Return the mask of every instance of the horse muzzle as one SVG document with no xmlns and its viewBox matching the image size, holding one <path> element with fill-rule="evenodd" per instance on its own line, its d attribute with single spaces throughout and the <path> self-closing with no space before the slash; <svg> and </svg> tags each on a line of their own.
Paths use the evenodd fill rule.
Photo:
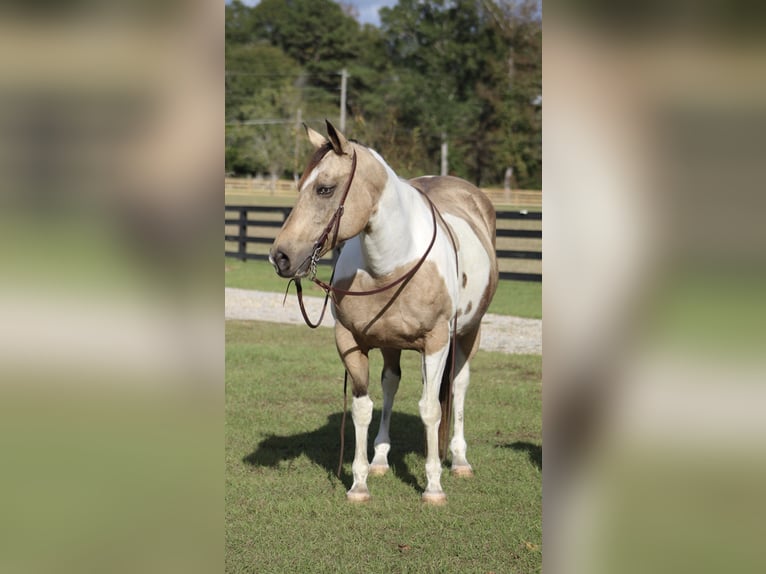
<svg viewBox="0 0 766 574">
<path fill-rule="evenodd" d="M 278 275 L 284 278 L 300 278 L 306 276 L 309 271 L 311 263 L 311 253 L 305 256 L 300 255 L 296 256 L 292 255 L 275 244 L 271 248 L 269 256 L 269 261 L 275 269 Z"/>
</svg>

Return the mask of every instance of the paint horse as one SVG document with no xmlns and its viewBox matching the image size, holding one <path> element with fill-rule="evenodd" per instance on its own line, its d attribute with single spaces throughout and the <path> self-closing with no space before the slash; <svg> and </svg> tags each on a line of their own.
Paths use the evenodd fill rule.
<svg viewBox="0 0 766 574">
<path fill-rule="evenodd" d="M 334 247 L 342 245 L 330 285 L 313 279 L 331 293 L 337 349 L 352 383 L 352 418 L 355 429 L 355 453 L 352 466 L 353 484 L 346 496 L 349 501 L 370 500 L 366 477 L 387 472 L 390 447 L 389 426 L 393 402 L 401 378 L 400 359 L 401 350 L 417 350 L 421 355 L 423 387 L 419 409 L 426 431 L 426 463 L 427 485 L 422 496 L 426 503 L 441 504 L 447 501 L 440 482 L 442 466 L 438 450 L 446 448 L 451 403 L 454 410 L 454 431 L 450 446 L 453 474 L 468 477 L 474 473 L 467 459 L 464 432 L 464 400 L 469 381 L 469 362 L 479 347 L 480 323 L 497 288 L 498 270 L 495 254 L 495 213 L 492 204 L 479 189 L 459 178 L 428 176 L 407 181 L 400 179 L 377 152 L 345 137 L 327 121 L 328 138 L 306 126 L 315 151 L 298 184 L 299 198 L 270 249 L 270 260 L 279 275 L 286 278 L 314 277 L 317 259 Z M 371 465 L 367 457 L 368 432 L 374 405 L 368 394 L 368 352 L 380 348 L 384 362 L 382 374 L 383 407 Z"/>
</svg>

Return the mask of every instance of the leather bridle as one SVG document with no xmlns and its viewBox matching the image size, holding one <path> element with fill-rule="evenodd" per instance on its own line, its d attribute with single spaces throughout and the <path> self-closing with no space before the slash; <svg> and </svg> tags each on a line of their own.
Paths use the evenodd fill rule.
<svg viewBox="0 0 766 574">
<path fill-rule="evenodd" d="M 295 282 L 300 310 L 305 322 L 310 328 L 316 328 L 322 323 L 326 310 L 330 293 L 346 296 L 367 296 L 377 294 L 388 290 L 412 278 L 426 260 L 435 243 L 438 229 L 437 218 L 437 212 L 449 235 L 455 250 L 457 263 L 457 252 L 456 243 L 452 234 L 443 217 L 427 194 L 420 189 L 415 188 L 428 202 L 432 214 L 433 233 L 430 241 L 425 251 L 413 267 L 396 279 L 380 287 L 368 290 L 356 291 L 343 289 L 332 285 L 334 271 L 329 283 L 322 281 L 316 277 L 317 263 L 323 252 L 326 241 L 332 232 L 331 250 L 336 247 L 341 218 L 344 212 L 344 207 L 356 170 L 357 158 L 355 149 L 352 156 L 351 171 L 343 191 L 339 205 L 326 226 L 314 244 L 311 255 L 307 258 L 310 280 L 325 291 L 325 298 L 319 319 L 314 324 L 309 318 L 303 301 L 301 279 L 296 277 L 291 279 L 287 287 L 288 291 L 291 282 Z"/>
<path fill-rule="evenodd" d="M 341 218 L 344 212 L 344 208 L 345 202 L 355 175 L 357 164 L 357 155 L 355 149 L 352 156 L 351 170 L 340 200 L 338 207 L 333 214 L 330 220 L 314 244 L 311 255 L 309 257 L 309 271 L 311 280 L 316 279 L 316 273 L 318 261 L 322 254 L 325 243 L 331 232 L 333 233 L 331 245 L 331 249 L 335 248 L 339 231 Z"/>
</svg>

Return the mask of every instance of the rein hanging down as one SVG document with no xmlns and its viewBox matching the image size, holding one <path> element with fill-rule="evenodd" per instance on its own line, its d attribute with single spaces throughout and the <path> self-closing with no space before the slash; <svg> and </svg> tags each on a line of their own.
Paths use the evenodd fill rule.
<svg viewBox="0 0 766 574">
<path fill-rule="evenodd" d="M 377 294 L 388 290 L 412 278 L 426 260 L 436 241 L 438 228 L 437 219 L 437 214 L 443 223 L 455 251 L 457 265 L 457 247 L 451 231 L 444 218 L 428 195 L 416 187 L 415 188 L 427 201 L 431 210 L 433 227 L 433 233 L 429 244 L 424 253 L 413 267 L 401 276 L 383 286 L 371 290 L 357 291 L 346 290 L 333 286 L 334 268 L 329 283 L 322 281 L 316 277 L 317 265 L 319 259 L 323 253 L 324 246 L 331 232 L 333 236 L 330 249 L 336 248 L 341 218 L 344 212 L 344 205 L 356 172 L 357 160 L 356 150 L 352 156 L 351 171 L 343 192 L 339 205 L 327 225 L 314 244 L 311 254 L 304 263 L 308 262 L 309 279 L 326 292 L 321 313 L 316 323 L 312 322 L 306 311 L 303 299 L 303 292 L 300 278 L 291 278 L 286 289 L 284 303 L 291 283 L 295 282 L 300 311 L 306 324 L 312 329 L 320 326 L 324 318 L 330 294 L 335 293 L 345 296 L 365 296 Z"/>
</svg>

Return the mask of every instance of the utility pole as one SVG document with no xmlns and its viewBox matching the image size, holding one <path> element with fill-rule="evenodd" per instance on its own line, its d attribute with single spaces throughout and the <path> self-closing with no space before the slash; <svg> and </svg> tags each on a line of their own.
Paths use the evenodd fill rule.
<svg viewBox="0 0 766 574">
<path fill-rule="evenodd" d="M 298 175 L 298 171 L 300 134 L 302 121 L 302 108 L 298 108 L 297 111 L 295 134 L 294 163 L 294 172 L 293 176 L 295 181 L 297 182 L 299 177 Z"/>
<path fill-rule="evenodd" d="M 441 137 L 442 141 L 441 146 L 441 175 L 444 176 L 448 175 L 448 145 L 445 132 L 442 132 Z"/>
<path fill-rule="evenodd" d="M 341 132 L 345 134 L 346 114 L 346 105 L 347 83 L 348 73 L 345 67 L 341 72 L 341 89 L 340 112 L 340 124 L 339 128 Z"/>
</svg>

